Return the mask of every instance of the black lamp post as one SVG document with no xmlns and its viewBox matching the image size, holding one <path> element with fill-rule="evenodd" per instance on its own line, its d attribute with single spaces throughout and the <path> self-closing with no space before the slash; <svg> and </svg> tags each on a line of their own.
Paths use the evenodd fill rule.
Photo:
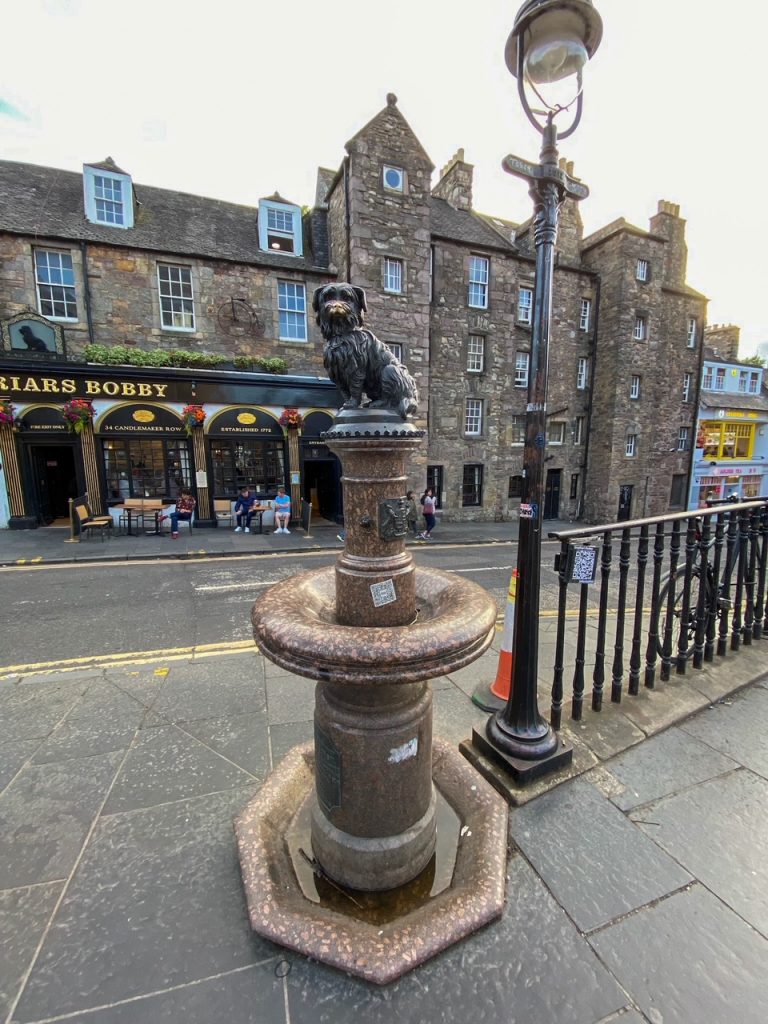
<svg viewBox="0 0 768 1024">
<path fill-rule="evenodd" d="M 582 109 L 582 69 L 600 44 L 603 21 L 589 0 L 528 0 L 519 10 L 504 52 L 507 66 L 518 82 L 518 92 L 526 115 L 543 137 L 539 164 L 533 164 L 511 155 L 503 159 L 503 169 L 529 182 L 535 213 L 533 226 L 536 260 L 528 398 L 525 423 L 524 484 L 519 526 L 518 569 L 510 694 L 506 706 L 488 720 L 485 737 L 475 732 L 474 743 L 485 754 L 502 764 L 520 784 L 569 763 L 573 752 L 539 714 L 537 700 L 540 575 L 543 512 L 547 382 L 554 255 L 559 209 L 565 198 L 584 199 L 589 190 L 558 167 L 557 141 L 571 135 L 579 123 Z M 565 130 L 558 131 L 557 118 L 571 119 Z M 530 107 L 527 89 L 536 97 L 537 107 Z"/>
</svg>

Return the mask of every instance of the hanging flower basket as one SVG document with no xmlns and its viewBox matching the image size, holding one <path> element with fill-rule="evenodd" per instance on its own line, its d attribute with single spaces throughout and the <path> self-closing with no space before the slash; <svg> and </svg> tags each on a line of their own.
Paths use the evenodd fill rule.
<svg viewBox="0 0 768 1024">
<path fill-rule="evenodd" d="M 15 418 L 15 406 L 8 400 L 0 400 L 0 424 L 3 424 L 13 426 Z"/>
<path fill-rule="evenodd" d="M 95 414 L 92 402 L 86 399 L 72 399 L 64 404 L 62 414 L 68 429 L 79 434 L 83 431 L 86 425 L 92 423 Z"/>
<path fill-rule="evenodd" d="M 191 436 L 195 430 L 202 427 L 206 418 L 206 413 L 204 409 L 201 405 L 186 405 L 182 412 L 182 419 L 187 435 Z"/>
<path fill-rule="evenodd" d="M 303 418 L 296 407 L 286 407 L 278 420 L 281 426 L 286 427 L 300 428 L 303 424 Z"/>
</svg>

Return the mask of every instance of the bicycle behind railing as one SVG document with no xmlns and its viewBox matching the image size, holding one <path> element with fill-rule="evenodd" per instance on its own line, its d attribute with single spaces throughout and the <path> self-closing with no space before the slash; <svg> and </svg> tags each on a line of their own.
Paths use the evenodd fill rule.
<svg viewBox="0 0 768 1024">
<path fill-rule="evenodd" d="M 559 580 L 558 614 L 550 721 L 554 728 L 561 727 L 566 649 L 574 655 L 571 707 L 571 719 L 581 720 L 584 702 L 588 621 L 596 617 L 597 625 L 592 671 L 591 710 L 601 711 L 610 647 L 610 701 L 620 703 L 625 687 L 629 695 L 639 694 L 641 675 L 645 688 L 654 689 L 658 670 L 660 681 L 669 681 L 673 666 L 677 675 L 684 675 L 690 667 L 697 669 L 768 634 L 768 602 L 766 598 L 766 570 L 768 566 L 768 500 L 758 500 L 548 534 L 561 544 L 555 565 Z M 575 638 L 568 634 L 569 598 L 575 584 L 580 593 Z M 618 573 L 614 572 L 614 545 L 618 540 Z"/>
</svg>

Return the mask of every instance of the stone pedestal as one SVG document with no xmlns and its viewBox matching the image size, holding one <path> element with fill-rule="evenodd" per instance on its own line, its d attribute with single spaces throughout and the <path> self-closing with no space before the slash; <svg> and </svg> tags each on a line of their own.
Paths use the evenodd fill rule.
<svg viewBox="0 0 768 1024">
<path fill-rule="evenodd" d="M 440 570 L 417 570 L 407 549 L 405 460 L 421 442 L 422 433 L 389 411 L 364 409 L 340 412 L 325 440 L 343 463 L 346 546 L 336 566 L 298 574 L 262 596 L 253 607 L 254 634 L 261 653 L 289 671 L 317 680 L 314 758 L 293 762 L 280 783 L 282 767 L 237 821 L 238 839 L 252 925 L 258 932 L 378 982 L 389 980 L 498 915 L 503 904 L 506 804 L 488 793 L 478 775 L 468 775 L 459 755 L 442 747 L 439 759 L 433 752 L 431 679 L 457 670 L 478 658 L 493 640 L 496 604 L 481 587 Z M 330 911 L 306 908 L 307 928 L 301 927 L 301 895 L 289 886 L 266 884 L 265 879 L 296 879 L 284 839 L 298 811 L 300 794 L 308 801 L 312 855 L 321 873 L 338 886 L 375 893 L 408 884 L 427 868 L 435 851 L 437 789 L 463 822 L 474 821 L 463 840 L 477 845 L 473 855 L 463 848 L 448 890 L 385 932 Z M 314 791 L 306 793 L 306 766 L 314 769 Z M 445 911 L 451 900 L 455 912 L 448 921 Z"/>
</svg>

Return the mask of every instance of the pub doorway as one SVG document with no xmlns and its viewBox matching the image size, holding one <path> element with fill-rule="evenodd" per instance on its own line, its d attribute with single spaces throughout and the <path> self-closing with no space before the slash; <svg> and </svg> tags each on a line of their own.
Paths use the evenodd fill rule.
<svg viewBox="0 0 768 1024">
<path fill-rule="evenodd" d="M 38 520 L 43 525 L 50 525 L 58 521 L 65 520 L 60 525 L 66 525 L 69 521 L 69 498 L 77 497 L 77 479 L 74 448 L 73 444 L 44 445 L 32 444 L 28 448 L 34 498 Z"/>
<path fill-rule="evenodd" d="M 327 457 L 322 457 L 316 448 L 312 447 L 304 452 L 302 480 L 302 497 L 312 505 L 313 522 L 319 517 L 333 523 L 342 522 L 342 511 L 340 477 L 340 462 L 330 451 Z"/>
</svg>

